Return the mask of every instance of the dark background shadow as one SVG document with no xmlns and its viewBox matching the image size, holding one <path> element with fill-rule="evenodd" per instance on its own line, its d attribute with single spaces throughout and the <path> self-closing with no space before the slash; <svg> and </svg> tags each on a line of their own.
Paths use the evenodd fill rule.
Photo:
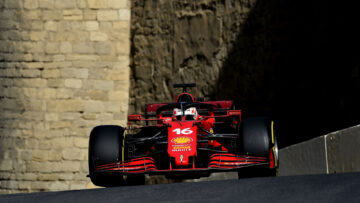
<svg viewBox="0 0 360 203">
<path fill-rule="evenodd" d="M 356 1 L 348 1 L 344 2 L 323 0 L 294 1 L 280 0 L 269 1 L 263 0 L 258 0 L 255 6 L 250 13 L 246 22 L 242 27 L 236 42 L 225 63 L 220 74 L 217 88 L 212 95 L 212 99 L 233 99 L 244 112 L 244 117 L 263 115 L 272 116 L 276 121 L 279 128 L 279 138 L 280 148 L 334 131 L 360 123 L 360 33 L 358 29 L 360 25 L 360 6 Z"/>
</svg>

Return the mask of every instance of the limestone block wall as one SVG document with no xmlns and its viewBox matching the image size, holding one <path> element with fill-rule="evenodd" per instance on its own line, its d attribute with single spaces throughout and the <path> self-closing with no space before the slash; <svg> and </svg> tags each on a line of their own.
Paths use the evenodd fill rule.
<svg viewBox="0 0 360 203">
<path fill-rule="evenodd" d="M 88 172 L 87 159 L 88 135 L 93 127 L 100 124 L 125 124 L 128 109 L 130 32 L 130 2 L 126 0 L 0 0 L 0 193 L 28 192 L 79 189 L 90 187 L 89 180 L 86 176 Z"/>
<path fill-rule="evenodd" d="M 131 113 L 142 112 L 145 103 L 157 101 L 171 101 L 173 92 L 172 87 L 172 83 L 187 82 L 196 82 L 198 87 L 198 92 L 200 96 L 204 96 L 210 98 L 217 85 L 220 72 L 229 52 L 231 51 L 251 8 L 254 6 L 256 1 L 250 0 L 236 0 L 232 1 L 212 0 L 189 1 L 179 0 L 170 1 L 140 0 L 132 0 L 131 35 L 131 80 L 130 103 L 129 110 Z"/>
</svg>

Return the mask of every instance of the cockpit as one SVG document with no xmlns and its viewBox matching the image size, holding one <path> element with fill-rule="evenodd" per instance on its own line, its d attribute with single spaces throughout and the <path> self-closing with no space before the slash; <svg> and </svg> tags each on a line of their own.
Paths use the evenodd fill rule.
<svg viewBox="0 0 360 203">
<path fill-rule="evenodd" d="M 185 103 L 193 103 L 195 101 L 192 95 L 188 93 L 183 93 L 179 95 L 178 96 L 176 100 L 176 102 Z"/>
<path fill-rule="evenodd" d="M 173 119 L 176 120 L 180 121 L 183 120 L 197 120 L 198 116 L 198 113 L 195 107 L 191 107 L 183 111 L 181 109 L 175 108 L 173 110 Z"/>
</svg>

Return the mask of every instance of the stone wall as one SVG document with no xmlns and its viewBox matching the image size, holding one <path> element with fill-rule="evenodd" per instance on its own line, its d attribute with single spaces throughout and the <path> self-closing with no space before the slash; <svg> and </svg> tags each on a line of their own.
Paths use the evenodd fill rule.
<svg viewBox="0 0 360 203">
<path fill-rule="evenodd" d="M 214 99 L 233 99 L 237 107 L 242 109 L 244 118 L 252 116 L 269 116 L 274 118 L 279 129 L 279 145 L 283 147 L 360 123 L 360 94 L 360 65 L 359 60 L 360 32 L 355 28 L 360 15 L 357 9 L 360 3 L 356 1 L 343 4 L 330 0 L 298 1 L 276 0 L 272 1 L 260 0 L 201 0 L 197 1 L 183 0 L 166 1 L 144 0 L 133 0 L 132 4 L 131 49 L 131 70 L 130 113 L 143 112 L 143 103 L 166 101 L 172 101 L 172 82 L 197 82 L 199 95 Z"/>
<path fill-rule="evenodd" d="M 27 192 L 78 189 L 89 187 L 87 159 L 88 136 L 91 129 L 95 126 L 101 124 L 125 124 L 128 107 L 130 32 L 130 2 L 126 0 L 0 0 L 0 193 Z"/>
<path fill-rule="evenodd" d="M 360 63 L 359 59 L 360 33 L 354 26 L 360 18 L 360 14 L 357 10 L 360 2 L 355 1 L 340 5 L 335 1 L 331 0 L 297 1 L 277 0 L 273 1 L 257 0 L 236 38 L 234 45 L 222 67 L 218 82 L 218 89 L 212 93 L 212 98 L 232 98 L 243 109 L 244 117 L 262 115 L 272 116 L 279 127 L 279 145 L 282 147 L 297 143 L 335 131 L 355 125 L 360 124 L 360 95 L 356 93 L 360 91 Z"/>
<path fill-rule="evenodd" d="M 124 124 L 130 99 L 129 113 L 142 112 L 146 102 L 172 101 L 172 84 L 180 82 L 197 82 L 199 95 L 210 99 L 233 99 L 244 111 L 245 116 L 258 115 L 271 115 L 280 123 L 279 144 L 285 146 L 355 124 L 360 122 L 359 93 L 360 88 L 359 37 L 360 33 L 355 29 L 359 15 L 357 2 L 343 4 L 324 0 L 291 2 L 284 0 L 267 1 L 263 0 L 172 0 L 103 0 L 0 0 L 0 193 L 84 188 L 90 181 L 84 177 L 87 173 L 87 149 L 88 135 L 92 127 L 98 124 Z"/>
<path fill-rule="evenodd" d="M 180 0 L 172 1 L 140 0 L 132 0 L 131 41 L 131 80 L 130 103 L 129 111 L 132 113 L 139 112 L 143 112 L 144 103 L 164 101 L 171 101 L 173 93 L 172 84 L 183 82 L 196 82 L 198 87 L 197 90 L 199 95 L 209 98 L 216 87 L 219 74 L 228 53 L 232 48 L 238 34 L 240 32 L 242 23 L 246 20 L 248 13 L 253 6 L 255 1 L 248 0 L 232 1 L 211 0 L 189 1 Z"/>
</svg>

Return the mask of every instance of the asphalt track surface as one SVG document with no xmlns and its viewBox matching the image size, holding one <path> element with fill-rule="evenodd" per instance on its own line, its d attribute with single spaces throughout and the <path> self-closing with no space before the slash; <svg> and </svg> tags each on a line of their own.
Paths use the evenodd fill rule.
<svg viewBox="0 0 360 203">
<path fill-rule="evenodd" d="M 66 202 L 228 202 L 232 201 L 237 202 L 338 202 L 360 202 L 360 173 L 349 173 L 345 174 L 319 175 L 294 176 L 261 178 L 253 178 L 237 180 L 227 180 L 189 183 L 182 183 L 151 185 L 122 187 L 72 191 L 50 192 L 24 194 L 8 195 L 0 195 L 0 202 Z"/>
</svg>

